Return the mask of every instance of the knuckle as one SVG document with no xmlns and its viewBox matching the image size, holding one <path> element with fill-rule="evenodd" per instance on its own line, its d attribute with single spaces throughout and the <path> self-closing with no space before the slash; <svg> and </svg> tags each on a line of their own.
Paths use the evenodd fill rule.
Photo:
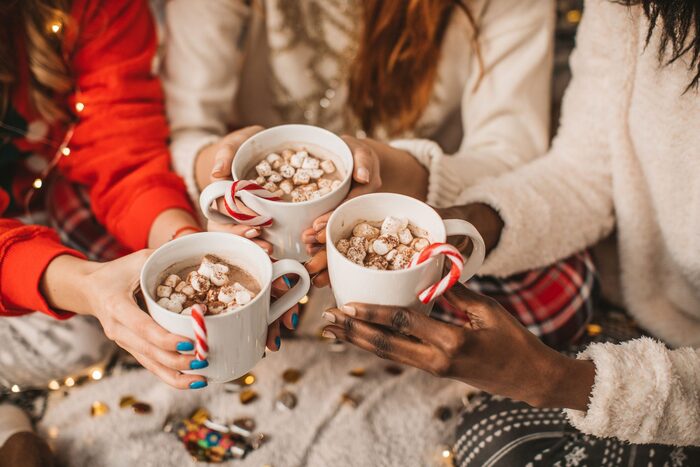
<svg viewBox="0 0 700 467">
<path fill-rule="evenodd" d="M 343 325 L 344 331 L 346 335 L 351 336 L 354 334 L 354 329 L 355 331 L 356 324 L 354 319 L 349 317 L 345 317 Z"/>
<path fill-rule="evenodd" d="M 411 322 L 411 318 L 409 313 L 405 309 L 401 308 L 396 308 L 391 314 L 390 327 L 398 331 L 403 331 L 410 327 Z"/>
<path fill-rule="evenodd" d="M 370 338 L 370 344 L 372 345 L 374 353 L 380 358 L 387 359 L 389 354 L 391 350 L 391 344 L 385 335 L 381 334 L 376 334 Z"/>
<path fill-rule="evenodd" d="M 445 351 L 450 355 L 454 355 L 459 353 L 463 348 L 465 344 L 465 335 L 461 332 L 451 332 L 443 343 Z"/>
<path fill-rule="evenodd" d="M 451 364 L 450 359 L 445 356 L 440 356 L 433 359 L 429 372 L 433 375 L 437 377 L 443 377 L 448 376 L 450 372 Z"/>
</svg>

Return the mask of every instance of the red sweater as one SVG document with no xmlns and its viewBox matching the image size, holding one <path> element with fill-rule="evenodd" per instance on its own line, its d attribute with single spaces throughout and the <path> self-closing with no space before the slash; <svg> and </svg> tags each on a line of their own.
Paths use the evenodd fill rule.
<svg viewBox="0 0 700 467">
<path fill-rule="evenodd" d="M 146 247 L 150 228 L 156 217 L 166 209 L 177 208 L 192 212 L 182 180 L 170 171 L 167 145 L 168 129 L 164 114 L 164 100 L 160 84 L 152 70 L 156 47 L 156 33 L 146 0 L 98 1 L 74 0 L 72 18 L 78 26 L 78 37 L 73 49 L 71 68 L 79 91 L 69 100 L 72 107 L 78 102 L 84 103 L 70 146 L 70 157 L 62 157 L 57 169 L 70 181 L 88 187 L 95 216 L 122 244 L 134 250 Z M 59 318 L 71 315 L 50 308 L 39 291 L 41 276 L 51 260 L 60 254 L 83 255 L 60 244 L 56 233 L 45 227 L 24 224 L 8 217 L 9 193 L 0 188 L 0 282 L 0 316 L 14 316 L 38 310 Z M 14 157 L 19 153 L 38 152 L 50 159 L 59 144 L 35 143 L 18 134 L 0 141 L 0 159 Z M 41 117 L 31 109 L 26 91 L 27 75 L 25 56 L 20 83 L 12 92 L 12 107 L 26 122 L 35 122 Z M 20 161 L 0 166 L 6 175 L 13 173 L 13 199 L 19 199 L 19 182 L 34 179 Z M 62 131 L 51 127 L 48 136 L 53 141 L 62 139 Z"/>
</svg>

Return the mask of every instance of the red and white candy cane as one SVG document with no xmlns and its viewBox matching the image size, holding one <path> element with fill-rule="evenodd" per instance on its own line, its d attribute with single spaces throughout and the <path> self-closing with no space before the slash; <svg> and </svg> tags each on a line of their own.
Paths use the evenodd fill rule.
<svg viewBox="0 0 700 467">
<path fill-rule="evenodd" d="M 413 259 L 411 263 L 411 267 L 423 263 L 436 256 L 443 255 L 447 257 L 452 263 L 449 273 L 438 282 L 430 286 L 421 292 L 418 297 L 421 302 L 425 304 L 445 293 L 448 290 L 458 281 L 462 273 L 464 265 L 464 258 L 454 246 L 444 243 L 434 243 L 425 248 L 417 255 Z"/>
<path fill-rule="evenodd" d="M 225 207 L 227 211 L 237 223 L 246 225 L 268 227 L 272 224 L 272 218 L 268 216 L 252 215 L 244 213 L 236 206 L 235 199 L 239 192 L 247 191 L 256 196 L 273 201 L 280 201 L 281 199 L 259 185 L 253 182 L 245 180 L 238 180 L 233 182 L 230 190 L 225 193 Z"/>
<path fill-rule="evenodd" d="M 192 322 L 195 338 L 195 357 L 199 360 L 206 360 L 208 356 L 207 330 L 204 318 L 206 307 L 200 304 L 194 304 L 191 308 L 191 314 Z"/>
</svg>

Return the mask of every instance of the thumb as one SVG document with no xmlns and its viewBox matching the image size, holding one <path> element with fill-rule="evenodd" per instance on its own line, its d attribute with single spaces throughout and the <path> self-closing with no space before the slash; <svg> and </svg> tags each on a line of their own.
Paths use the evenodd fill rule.
<svg viewBox="0 0 700 467">
<path fill-rule="evenodd" d="M 473 329 L 479 329 L 484 328 L 494 322 L 496 310 L 502 307 L 496 301 L 491 298 L 473 291 L 463 284 L 458 282 L 448 291 L 443 296 L 446 302 L 446 308 L 454 307 L 458 313 L 464 315 L 469 321 L 468 325 Z"/>
<path fill-rule="evenodd" d="M 231 166 L 235 153 L 235 149 L 231 144 L 223 143 L 215 154 L 213 166 L 212 165 L 211 178 L 214 179 L 229 178 L 231 174 Z"/>
</svg>

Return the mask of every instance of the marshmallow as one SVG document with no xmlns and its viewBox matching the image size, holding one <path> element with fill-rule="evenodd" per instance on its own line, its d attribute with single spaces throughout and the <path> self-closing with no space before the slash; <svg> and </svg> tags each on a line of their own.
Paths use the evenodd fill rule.
<svg viewBox="0 0 700 467">
<path fill-rule="evenodd" d="M 282 151 L 282 157 L 285 162 L 287 162 L 290 160 L 294 153 L 294 151 L 287 149 L 286 149 Z"/>
<path fill-rule="evenodd" d="M 325 188 L 332 189 L 332 181 L 329 179 L 323 178 L 321 178 L 317 181 L 319 188 Z"/>
<path fill-rule="evenodd" d="M 318 192 L 320 196 L 324 196 L 332 191 L 330 188 L 319 188 Z"/>
<path fill-rule="evenodd" d="M 398 237 L 391 235 L 382 235 L 375 239 L 372 243 L 372 249 L 374 253 L 381 255 L 385 255 L 390 251 L 395 248 L 399 245 Z"/>
<path fill-rule="evenodd" d="M 366 257 L 366 252 L 362 249 L 354 247 L 350 247 L 346 253 L 346 257 L 351 261 L 357 264 L 362 265 L 365 257 Z"/>
<path fill-rule="evenodd" d="M 341 186 L 342 182 L 343 181 L 338 180 L 334 180 L 332 183 L 332 187 L 331 185 L 332 190 L 336 190 L 337 189 Z"/>
<path fill-rule="evenodd" d="M 215 263 L 214 266 L 215 271 L 221 273 L 228 273 L 229 271 L 229 266 L 225 264 L 221 263 Z"/>
<path fill-rule="evenodd" d="M 162 307 L 172 312 L 176 313 L 180 313 L 182 310 L 182 306 L 180 303 L 174 302 L 168 298 L 162 298 L 156 303 Z"/>
<path fill-rule="evenodd" d="M 406 229 L 403 229 L 398 232 L 398 236 L 400 243 L 406 245 L 410 244 L 413 239 L 413 236 L 408 228 L 404 228 Z"/>
<path fill-rule="evenodd" d="M 271 182 L 276 183 L 280 183 L 283 179 L 283 177 L 279 172 L 273 171 L 272 172 L 268 178 L 268 181 Z"/>
<path fill-rule="evenodd" d="M 416 251 L 419 252 L 426 248 L 431 243 L 425 238 L 416 238 L 411 242 L 410 246 Z"/>
<path fill-rule="evenodd" d="M 399 231 L 407 228 L 408 224 L 408 220 L 404 218 L 399 218 L 391 216 L 387 216 L 384 220 L 381 227 L 381 235 L 398 235 Z"/>
<path fill-rule="evenodd" d="M 291 178 L 295 175 L 296 171 L 296 169 L 290 165 L 286 164 L 279 167 L 279 173 L 285 178 Z"/>
<path fill-rule="evenodd" d="M 213 284 L 217 286 L 223 286 L 227 284 L 228 282 L 228 276 L 226 273 L 220 272 L 215 272 L 211 277 L 210 279 Z"/>
<path fill-rule="evenodd" d="M 303 160 L 301 168 L 306 169 L 319 169 L 320 165 L 320 160 L 314 157 L 310 156 Z"/>
<path fill-rule="evenodd" d="M 171 274 L 164 280 L 163 285 L 171 287 L 175 287 L 181 280 L 176 274 Z"/>
<path fill-rule="evenodd" d="M 290 159 L 290 163 L 293 167 L 297 168 L 301 168 L 303 164 L 305 159 L 308 157 L 308 153 L 305 151 L 299 151 L 292 155 Z"/>
<path fill-rule="evenodd" d="M 397 249 L 396 252 L 397 252 L 391 261 L 390 269 L 394 270 L 398 270 L 407 268 L 410 264 L 413 254 L 413 250 L 409 248 L 401 251 Z"/>
<path fill-rule="evenodd" d="M 225 310 L 226 313 L 234 311 L 239 308 L 240 308 L 240 305 L 236 304 L 235 301 L 228 304 Z"/>
<path fill-rule="evenodd" d="M 260 176 L 255 179 L 255 183 L 262 186 L 263 185 L 266 183 L 266 178 L 261 176 Z"/>
<path fill-rule="evenodd" d="M 318 179 L 324 175 L 324 172 L 320 169 L 307 169 L 305 170 L 309 170 L 310 176 L 313 179 Z"/>
<path fill-rule="evenodd" d="M 315 200 L 320 199 L 323 195 L 320 190 L 316 190 L 311 192 L 308 197 L 309 200 Z"/>
<path fill-rule="evenodd" d="M 179 303 L 180 305 L 184 304 L 187 299 L 187 298 L 184 294 L 180 293 L 172 293 L 170 297 L 171 302 L 175 303 Z"/>
<path fill-rule="evenodd" d="M 206 302 L 210 302 L 217 301 L 218 297 L 218 289 L 214 288 L 210 288 L 207 292 L 202 299 L 202 301 Z"/>
<path fill-rule="evenodd" d="M 257 164 L 255 168 L 259 176 L 264 177 L 266 177 L 270 175 L 272 171 L 272 167 L 271 167 L 270 163 L 265 160 L 263 160 Z"/>
<path fill-rule="evenodd" d="M 211 285 L 208 278 L 194 271 L 188 275 L 188 281 L 192 287 L 196 292 L 204 292 L 208 291 Z"/>
<path fill-rule="evenodd" d="M 223 312 L 226 306 L 225 304 L 219 301 L 215 301 L 208 304 L 207 311 L 209 314 L 213 314 L 215 315 L 220 313 Z"/>
<path fill-rule="evenodd" d="M 263 187 L 264 189 L 270 192 L 274 192 L 278 190 L 278 186 L 274 183 L 272 182 L 268 182 L 263 185 Z"/>
<path fill-rule="evenodd" d="M 428 232 L 425 230 L 412 224 L 409 224 L 408 228 L 414 237 L 417 237 L 428 238 L 429 236 Z"/>
<path fill-rule="evenodd" d="M 299 187 L 299 189 L 305 193 L 309 194 L 317 190 L 319 186 L 315 183 L 310 183 L 306 185 L 304 185 Z"/>
<path fill-rule="evenodd" d="M 278 198 L 282 198 L 285 194 L 283 190 L 279 189 L 277 191 L 273 192 L 272 191 L 273 196 L 277 197 Z"/>
<path fill-rule="evenodd" d="M 168 298 L 172 294 L 173 288 L 169 286 L 163 285 L 157 287 L 156 292 L 156 296 L 160 298 Z"/>
<path fill-rule="evenodd" d="M 320 166 L 323 171 L 328 174 L 335 172 L 336 168 L 334 163 L 332 160 L 328 159 L 321 162 Z"/>
<path fill-rule="evenodd" d="M 292 182 L 288 180 L 284 180 L 279 184 L 279 188 L 286 194 L 290 194 L 294 188 L 294 186 Z"/>
<path fill-rule="evenodd" d="M 386 260 L 390 262 L 395 258 L 398 253 L 398 249 L 394 249 L 390 251 L 385 255 Z"/>
<path fill-rule="evenodd" d="M 200 265 L 197 271 L 199 274 L 207 278 L 209 278 L 215 273 L 214 264 L 210 262 L 205 262 L 203 261 Z"/>
<path fill-rule="evenodd" d="M 350 246 L 356 248 L 360 249 L 365 252 L 366 252 L 368 244 L 367 239 L 366 239 L 362 237 L 352 237 L 350 240 Z"/>
<path fill-rule="evenodd" d="M 183 290 L 187 285 L 188 284 L 184 281 L 181 281 L 175 286 L 174 291 L 180 293 L 178 292 L 182 292 Z"/>
<path fill-rule="evenodd" d="M 380 230 L 366 222 L 363 222 L 358 224 L 354 227 L 352 231 L 352 235 L 356 237 L 373 238 L 378 237 L 380 233 Z"/>
<path fill-rule="evenodd" d="M 192 310 L 191 305 L 183 310 L 181 314 L 190 316 L 192 314 Z"/>
<path fill-rule="evenodd" d="M 238 290 L 235 294 L 235 300 L 236 304 L 241 305 L 245 305 L 251 302 L 253 297 L 253 295 L 250 291 L 246 290 Z"/>
<path fill-rule="evenodd" d="M 235 298 L 236 289 L 231 284 L 226 286 L 222 287 L 219 291 L 217 296 L 218 300 L 226 304 L 233 302 Z"/>
<path fill-rule="evenodd" d="M 365 266 L 371 269 L 385 270 L 389 267 L 389 262 L 382 256 L 375 254 L 371 254 L 366 257 Z"/>
<path fill-rule="evenodd" d="M 298 189 L 294 189 L 291 193 L 292 202 L 300 202 L 307 201 L 308 197 L 306 193 L 301 190 L 297 188 Z"/>
<path fill-rule="evenodd" d="M 194 288 L 190 285 L 186 284 L 182 289 L 180 292 L 184 294 L 189 298 L 191 298 L 195 293 L 195 292 Z"/>
<path fill-rule="evenodd" d="M 301 170 L 297 170 L 292 179 L 294 184 L 297 185 L 301 185 L 308 184 L 310 181 L 311 177 L 310 172 L 304 169 L 299 169 Z"/>
<path fill-rule="evenodd" d="M 282 156 L 276 153 L 271 153 L 266 156 L 265 160 L 271 165 L 275 163 L 283 160 Z"/>
<path fill-rule="evenodd" d="M 336 244 L 337 249 L 341 254 L 345 255 L 350 247 L 350 241 L 346 239 L 340 239 Z"/>
</svg>

